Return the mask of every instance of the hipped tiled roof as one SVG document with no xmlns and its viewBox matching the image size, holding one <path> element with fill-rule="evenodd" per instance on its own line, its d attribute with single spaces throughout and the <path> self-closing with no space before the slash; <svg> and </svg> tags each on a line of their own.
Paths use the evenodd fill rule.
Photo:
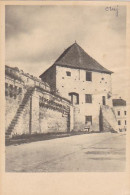
<svg viewBox="0 0 130 195">
<path fill-rule="evenodd" d="M 126 106 L 126 101 L 120 98 L 121 99 L 113 99 L 113 106 Z"/>
<path fill-rule="evenodd" d="M 105 68 L 101 65 L 95 60 L 90 56 L 75 42 L 74 44 L 73 44 L 65 50 L 55 62 L 53 65 L 53 66 L 56 65 L 66 67 L 80 69 L 84 69 L 90 71 L 100 72 L 109 74 L 113 73 L 113 72 Z M 41 75 L 42 76 L 44 73 Z"/>
</svg>

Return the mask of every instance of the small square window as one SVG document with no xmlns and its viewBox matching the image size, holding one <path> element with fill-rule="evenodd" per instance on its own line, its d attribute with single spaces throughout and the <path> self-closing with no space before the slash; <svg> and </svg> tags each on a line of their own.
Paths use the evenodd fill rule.
<svg viewBox="0 0 130 195">
<path fill-rule="evenodd" d="M 118 125 L 121 125 L 121 121 L 119 119 L 118 121 Z"/>
<path fill-rule="evenodd" d="M 92 72 L 86 72 L 86 81 L 92 81 Z"/>
<path fill-rule="evenodd" d="M 120 116 L 120 111 L 118 111 L 118 116 Z"/>
<path fill-rule="evenodd" d="M 92 103 L 92 95 L 90 94 L 85 94 L 85 103 Z"/>
<path fill-rule="evenodd" d="M 71 76 L 71 72 L 67 71 L 66 70 L 66 75 L 69 76 Z"/>
<path fill-rule="evenodd" d="M 124 111 L 124 115 L 128 114 L 126 113 L 128 112 Z"/>
</svg>

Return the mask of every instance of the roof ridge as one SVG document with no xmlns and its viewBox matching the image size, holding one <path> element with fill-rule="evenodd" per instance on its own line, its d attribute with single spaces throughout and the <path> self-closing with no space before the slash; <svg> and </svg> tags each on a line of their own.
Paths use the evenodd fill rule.
<svg viewBox="0 0 130 195">
<path fill-rule="evenodd" d="M 76 47 L 79 55 L 79 63 L 83 62 L 82 61 L 80 49 L 83 49 L 75 42 Z"/>
</svg>

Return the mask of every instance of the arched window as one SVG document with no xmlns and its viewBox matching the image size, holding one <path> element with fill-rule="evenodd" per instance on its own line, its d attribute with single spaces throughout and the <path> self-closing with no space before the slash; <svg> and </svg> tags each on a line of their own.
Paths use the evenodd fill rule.
<svg viewBox="0 0 130 195">
<path fill-rule="evenodd" d="M 79 104 L 79 94 L 75 92 L 71 92 L 70 94 L 69 92 L 69 96 L 71 96 L 71 103 L 74 104 Z"/>
</svg>

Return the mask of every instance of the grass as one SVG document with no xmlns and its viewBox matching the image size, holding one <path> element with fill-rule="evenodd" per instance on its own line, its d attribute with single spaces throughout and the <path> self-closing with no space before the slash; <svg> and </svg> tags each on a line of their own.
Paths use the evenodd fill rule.
<svg viewBox="0 0 130 195">
<path fill-rule="evenodd" d="M 42 141 L 54 139 L 59 138 L 68 137 L 78 135 L 86 134 L 101 133 L 105 133 L 105 130 L 104 132 L 98 131 L 89 131 L 91 132 L 85 131 L 73 131 L 69 132 L 65 132 L 49 133 L 41 133 L 29 134 L 15 135 L 11 138 L 10 139 L 5 141 L 5 145 L 7 146 L 12 145 L 17 145 L 21 144 L 34 142 L 38 141 Z M 114 133 L 116 132 L 112 132 L 110 133 Z"/>
<path fill-rule="evenodd" d="M 59 138 L 72 136 L 85 134 L 96 133 L 101 133 L 99 132 L 95 132 L 79 131 L 74 131 L 70 132 L 66 132 L 50 133 L 45 133 L 47 134 L 43 133 L 29 134 L 16 135 L 11 138 L 12 139 L 6 140 L 5 144 L 6 146 L 13 145 L 17 145 L 25 143 L 29 143 L 37 141 L 41 141 L 54 139 Z"/>
</svg>

